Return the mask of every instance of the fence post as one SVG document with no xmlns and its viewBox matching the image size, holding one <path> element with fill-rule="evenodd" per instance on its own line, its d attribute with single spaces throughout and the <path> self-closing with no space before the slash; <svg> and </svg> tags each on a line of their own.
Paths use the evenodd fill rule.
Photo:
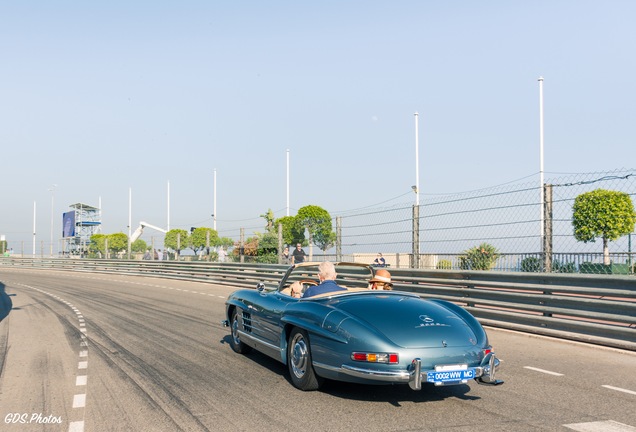
<svg viewBox="0 0 636 432">
<path fill-rule="evenodd" d="M 420 260 L 420 252 L 419 229 L 419 205 L 413 205 L 413 217 L 412 222 L 413 226 L 412 233 L 412 251 L 411 268 L 418 269 Z"/>
<path fill-rule="evenodd" d="M 282 255 L 283 249 L 283 242 L 282 227 L 282 223 L 279 223 L 278 226 L 278 264 L 283 264 L 283 259 Z"/>
<path fill-rule="evenodd" d="M 633 273 L 632 262 L 632 245 L 631 236 L 632 236 L 631 232 L 628 236 L 628 261 L 627 259 L 629 270 L 629 274 L 631 274 Z"/>
<path fill-rule="evenodd" d="M 210 231 L 208 230 L 206 230 L 206 249 L 207 261 L 211 261 L 210 256 Z"/>
<path fill-rule="evenodd" d="M 553 192 L 551 184 L 544 184 L 544 221 L 543 244 L 544 272 L 550 273 L 552 271 L 553 251 Z"/>
<path fill-rule="evenodd" d="M 336 217 L 336 261 L 339 262 L 342 260 L 342 222 L 341 217 Z"/>
<path fill-rule="evenodd" d="M 244 228 L 240 228 L 240 240 L 239 247 L 240 263 L 244 263 Z"/>
</svg>

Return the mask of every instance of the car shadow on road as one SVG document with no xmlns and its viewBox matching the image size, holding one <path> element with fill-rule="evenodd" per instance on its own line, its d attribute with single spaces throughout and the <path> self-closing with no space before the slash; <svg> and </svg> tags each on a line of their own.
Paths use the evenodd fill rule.
<svg viewBox="0 0 636 432">
<path fill-rule="evenodd" d="M 402 401 L 415 402 L 430 402 L 441 401 L 450 398 L 456 398 L 464 400 L 477 400 L 481 397 L 469 395 L 470 385 L 464 384 L 451 386 L 437 387 L 431 384 L 423 384 L 421 390 L 412 390 L 408 384 L 392 385 L 372 385 L 358 384 L 327 380 L 320 391 L 339 398 L 353 400 L 388 403 L 399 408 Z"/>
<path fill-rule="evenodd" d="M 329 380 L 327 379 L 319 391 L 324 394 L 343 399 L 387 403 L 397 407 L 401 407 L 401 401 L 416 402 L 431 402 L 440 401 L 450 398 L 457 398 L 463 400 L 480 400 L 480 396 L 474 396 L 469 394 L 471 387 L 467 384 L 437 387 L 431 384 L 423 384 L 421 390 L 416 391 L 411 389 L 408 384 L 400 385 L 368 385 Z M 283 364 L 253 349 L 245 358 L 282 377 L 293 387 L 287 367 Z M 219 343 L 230 345 L 230 335 L 223 338 Z"/>
</svg>

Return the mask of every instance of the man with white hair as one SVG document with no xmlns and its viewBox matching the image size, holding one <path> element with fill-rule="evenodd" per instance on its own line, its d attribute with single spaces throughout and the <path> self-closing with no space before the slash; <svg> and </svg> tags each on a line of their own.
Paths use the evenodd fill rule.
<svg viewBox="0 0 636 432">
<path fill-rule="evenodd" d="M 318 277 L 320 281 L 319 285 L 308 288 L 303 295 L 303 298 L 314 296 L 325 293 L 340 291 L 345 291 L 346 289 L 336 284 L 335 280 L 337 276 L 334 264 L 330 262 L 326 261 L 319 264 L 318 271 Z"/>
</svg>

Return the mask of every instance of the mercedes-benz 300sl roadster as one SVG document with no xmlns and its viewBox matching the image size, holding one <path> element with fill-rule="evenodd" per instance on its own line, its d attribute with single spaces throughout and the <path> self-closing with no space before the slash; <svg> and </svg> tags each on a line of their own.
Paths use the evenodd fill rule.
<svg viewBox="0 0 636 432">
<path fill-rule="evenodd" d="M 371 290 L 368 283 L 376 271 L 371 266 L 347 263 L 335 263 L 337 274 L 336 284 L 347 289 L 304 298 L 296 298 L 291 289 L 300 286 L 303 290 L 318 283 L 318 263 L 302 263 L 290 268 L 277 286 L 266 287 L 262 282 L 256 289 L 241 289 L 231 294 L 226 302 L 226 318 L 221 322 L 231 330 L 230 345 L 235 352 L 245 354 L 255 349 L 287 365 L 293 385 L 302 390 L 317 390 L 325 379 L 368 384 L 409 384 L 412 389 L 420 390 L 424 382 L 440 386 L 461 384 L 473 380 L 481 384 L 497 385 L 503 383 L 494 377 L 500 363 L 488 341 L 487 334 L 476 318 L 459 306 L 447 301 L 423 298 L 414 293 L 398 290 Z"/>
</svg>

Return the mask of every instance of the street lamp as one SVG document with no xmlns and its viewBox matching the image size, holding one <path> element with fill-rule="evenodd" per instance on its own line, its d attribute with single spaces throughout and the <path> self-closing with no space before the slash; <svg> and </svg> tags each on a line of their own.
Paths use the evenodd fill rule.
<svg viewBox="0 0 636 432">
<path fill-rule="evenodd" d="M 213 184 L 213 211 L 214 213 L 212 214 L 213 220 L 213 228 L 216 232 L 217 228 L 216 220 L 217 208 L 217 188 L 216 183 L 217 175 L 217 171 L 218 170 L 214 169 Z"/>
<path fill-rule="evenodd" d="M 54 193 L 57 186 L 57 184 L 54 184 L 48 189 L 51 193 L 51 217 L 50 238 L 50 256 L 52 259 L 53 255 L 53 237 L 54 215 Z"/>
</svg>

